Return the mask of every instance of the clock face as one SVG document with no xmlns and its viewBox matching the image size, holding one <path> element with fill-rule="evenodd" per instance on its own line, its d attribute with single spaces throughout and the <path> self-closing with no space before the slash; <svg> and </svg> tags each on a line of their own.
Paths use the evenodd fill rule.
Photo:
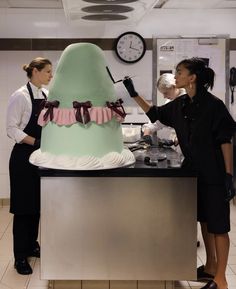
<svg viewBox="0 0 236 289">
<path fill-rule="evenodd" d="M 142 36 L 137 33 L 133 32 L 127 32 L 125 33 L 124 33 L 118 37 L 115 46 L 115 50 L 118 57 L 123 61 L 129 63 L 134 63 L 140 60 L 144 55 L 146 51 L 146 46 L 145 41 Z"/>
</svg>

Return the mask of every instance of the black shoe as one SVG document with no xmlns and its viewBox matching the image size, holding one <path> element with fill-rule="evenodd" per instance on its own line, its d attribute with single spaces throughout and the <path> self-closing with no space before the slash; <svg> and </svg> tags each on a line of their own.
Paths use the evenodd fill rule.
<svg viewBox="0 0 236 289">
<path fill-rule="evenodd" d="M 26 275 L 32 274 L 33 271 L 26 258 L 21 258 L 23 259 L 19 259 L 15 260 L 15 262 L 14 266 L 16 270 L 19 274 Z"/>
<path fill-rule="evenodd" d="M 35 248 L 30 252 L 28 256 L 31 257 L 41 258 L 40 257 L 40 247 L 37 247 Z"/>
<path fill-rule="evenodd" d="M 217 289 L 218 287 L 216 282 L 212 280 L 210 281 L 206 284 L 206 285 L 199 289 Z"/>
<path fill-rule="evenodd" d="M 214 279 L 214 276 L 204 271 L 205 268 L 203 264 L 202 266 L 198 267 L 197 270 L 197 280 L 200 281 L 209 281 Z"/>
<path fill-rule="evenodd" d="M 206 285 L 199 289 L 217 289 L 217 286 L 216 281 L 215 283 L 212 279 L 211 281 L 209 281 Z"/>
</svg>

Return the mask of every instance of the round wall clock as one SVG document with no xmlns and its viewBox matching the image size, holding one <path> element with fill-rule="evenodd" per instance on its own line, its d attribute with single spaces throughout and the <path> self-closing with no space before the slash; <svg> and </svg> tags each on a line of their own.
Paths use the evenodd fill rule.
<svg viewBox="0 0 236 289">
<path fill-rule="evenodd" d="M 115 51 L 118 57 L 123 61 L 127 63 L 134 63 L 139 61 L 144 55 L 146 51 L 146 46 L 144 38 L 139 34 L 135 32 L 125 32 L 118 37 L 115 43 Z"/>
</svg>

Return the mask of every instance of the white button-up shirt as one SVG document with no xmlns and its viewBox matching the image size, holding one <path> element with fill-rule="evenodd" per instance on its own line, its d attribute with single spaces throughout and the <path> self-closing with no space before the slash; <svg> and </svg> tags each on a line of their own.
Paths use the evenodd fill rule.
<svg viewBox="0 0 236 289">
<path fill-rule="evenodd" d="M 22 130 L 24 130 L 30 119 L 32 111 L 32 105 L 30 96 L 26 84 L 12 94 L 9 99 L 7 111 L 6 127 L 7 135 L 17 143 L 19 143 L 28 135 Z M 33 93 L 34 99 L 44 99 L 42 91 L 47 95 L 48 91 L 44 88 L 38 88 L 30 82 L 30 84 Z"/>
</svg>

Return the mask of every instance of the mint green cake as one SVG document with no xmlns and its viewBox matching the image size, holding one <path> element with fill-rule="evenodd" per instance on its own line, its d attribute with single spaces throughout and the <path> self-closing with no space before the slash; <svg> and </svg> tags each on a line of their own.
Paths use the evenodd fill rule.
<svg viewBox="0 0 236 289">
<path fill-rule="evenodd" d="M 80 43 L 70 45 L 64 50 L 61 56 L 50 87 L 49 92 L 48 99 L 39 117 L 39 123 L 42 127 L 41 147 L 31 155 L 30 162 L 39 166 L 60 169 L 87 170 L 94 169 L 106 169 L 129 165 L 135 162 L 135 158 L 131 152 L 123 147 L 121 123 L 125 117 L 125 113 L 122 105 L 122 101 L 118 99 L 115 93 L 114 85 L 110 77 L 106 67 L 107 66 L 103 51 L 96 45 L 88 43 Z"/>
</svg>

